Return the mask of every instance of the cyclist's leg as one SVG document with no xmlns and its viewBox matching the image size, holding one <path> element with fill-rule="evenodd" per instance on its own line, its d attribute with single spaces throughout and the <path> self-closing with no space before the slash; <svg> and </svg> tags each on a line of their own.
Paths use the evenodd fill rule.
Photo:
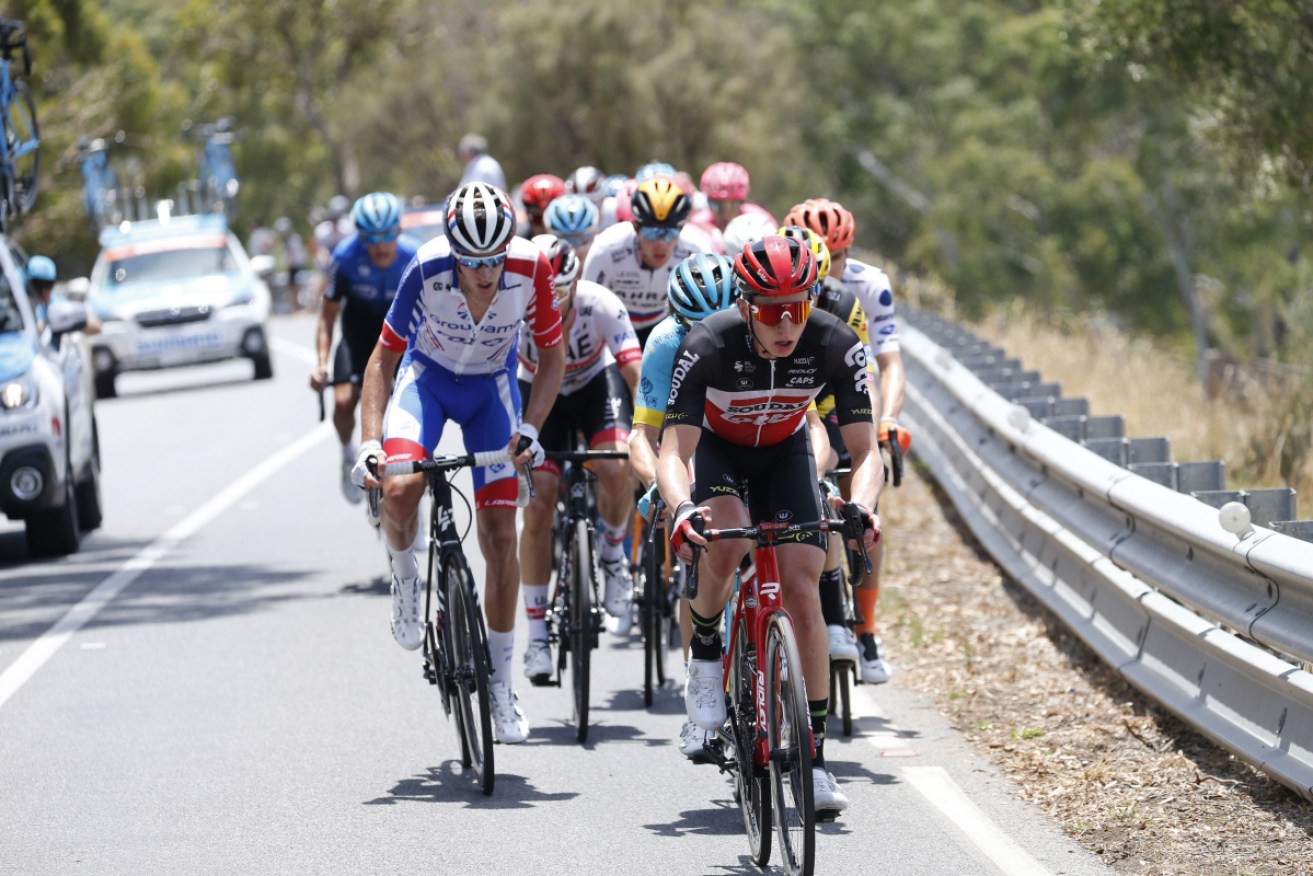
<svg viewBox="0 0 1313 876">
<path fill-rule="evenodd" d="M 599 460 L 590 464 L 597 477 L 597 500 L 601 523 L 598 556 L 606 581 L 606 609 L 618 621 L 612 632 L 623 636 L 629 632 L 633 585 L 628 561 L 624 554 L 624 543 L 629 534 L 634 506 L 634 498 L 627 460 Z M 570 398 L 579 396 L 576 417 L 591 450 L 619 450 L 627 447 L 632 405 L 627 388 L 617 368 L 613 365 L 601 372 Z"/>
<path fill-rule="evenodd" d="M 525 673 L 536 683 L 546 683 L 552 671 L 548 640 L 549 634 L 546 617 L 552 568 L 551 540 L 556 501 L 560 482 L 560 468 L 556 462 L 547 461 L 533 471 L 534 495 L 523 510 L 523 528 L 520 535 L 521 592 L 528 625 L 529 647 L 525 655 Z M 558 410 L 555 406 L 540 430 L 540 442 L 545 449 L 554 450 L 563 447 L 565 430 Z M 527 404 L 532 389 L 531 384 L 520 381 L 522 401 Z"/>
<path fill-rule="evenodd" d="M 828 540 L 827 555 L 820 581 L 820 596 L 822 613 L 827 629 L 830 658 L 856 661 L 857 657 L 856 642 L 852 632 L 848 627 L 845 609 L 841 568 L 842 543 L 840 539 L 832 538 Z M 844 446 L 836 417 L 827 417 L 824 422 L 831 446 L 830 456 L 825 469 L 850 466 L 851 459 Z"/>
</svg>

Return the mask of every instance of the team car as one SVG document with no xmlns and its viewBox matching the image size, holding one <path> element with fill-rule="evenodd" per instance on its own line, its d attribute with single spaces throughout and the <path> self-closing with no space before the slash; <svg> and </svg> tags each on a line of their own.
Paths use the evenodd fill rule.
<svg viewBox="0 0 1313 876">
<path fill-rule="evenodd" d="M 9 519 L 24 521 L 28 551 L 38 557 L 64 555 L 77 551 L 82 532 L 101 526 L 100 461 L 91 371 L 86 358 L 82 331 L 88 323 L 85 306 L 56 295 L 45 312 L 45 325 L 38 325 L 35 302 L 27 294 L 26 255 L 15 244 L 0 235 L 0 508 Z"/>
<path fill-rule="evenodd" d="M 220 214 L 205 214 L 126 223 L 102 231 L 100 252 L 90 278 L 87 306 L 101 322 L 101 332 L 91 339 L 96 393 L 101 399 L 116 395 L 115 377 L 122 372 L 166 368 L 246 357 L 253 362 L 256 381 L 274 376 L 265 325 L 270 311 L 270 293 L 264 278 L 272 272 L 272 260 L 261 255 L 252 260 Z"/>
<path fill-rule="evenodd" d="M 445 208 L 442 203 L 408 207 L 403 213 L 400 224 L 402 232 L 421 243 L 445 234 Z"/>
</svg>

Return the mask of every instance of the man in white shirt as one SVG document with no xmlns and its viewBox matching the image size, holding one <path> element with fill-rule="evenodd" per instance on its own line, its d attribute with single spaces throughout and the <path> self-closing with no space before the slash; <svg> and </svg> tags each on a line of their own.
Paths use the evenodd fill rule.
<svg viewBox="0 0 1313 876">
<path fill-rule="evenodd" d="M 460 182 L 461 186 L 470 182 L 482 182 L 503 191 L 507 188 L 505 175 L 499 162 L 487 153 L 488 146 L 486 138 L 476 133 L 467 133 L 459 142 L 458 153 L 464 169 Z"/>
</svg>

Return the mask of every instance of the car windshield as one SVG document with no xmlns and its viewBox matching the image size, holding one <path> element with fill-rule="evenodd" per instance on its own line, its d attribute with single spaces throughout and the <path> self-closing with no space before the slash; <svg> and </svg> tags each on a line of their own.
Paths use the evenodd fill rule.
<svg viewBox="0 0 1313 876">
<path fill-rule="evenodd" d="M 131 254 L 109 260 L 107 264 L 106 285 L 113 287 L 130 283 L 155 282 L 186 279 L 209 274 L 235 272 L 238 267 L 227 245 L 221 246 L 183 248 Z"/>
<path fill-rule="evenodd" d="M 4 272 L 0 270 L 0 333 L 20 332 L 23 327 L 21 312 L 8 279 Z"/>
</svg>

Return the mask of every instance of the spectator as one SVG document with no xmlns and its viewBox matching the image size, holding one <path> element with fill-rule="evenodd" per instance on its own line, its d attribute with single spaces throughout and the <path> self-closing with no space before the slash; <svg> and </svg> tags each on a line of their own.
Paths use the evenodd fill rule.
<svg viewBox="0 0 1313 876">
<path fill-rule="evenodd" d="M 458 153 L 464 169 L 460 183 L 463 185 L 470 182 L 483 182 L 505 192 L 506 179 L 500 163 L 487 153 L 487 140 L 479 134 L 470 133 L 461 138 L 458 148 Z"/>
</svg>

